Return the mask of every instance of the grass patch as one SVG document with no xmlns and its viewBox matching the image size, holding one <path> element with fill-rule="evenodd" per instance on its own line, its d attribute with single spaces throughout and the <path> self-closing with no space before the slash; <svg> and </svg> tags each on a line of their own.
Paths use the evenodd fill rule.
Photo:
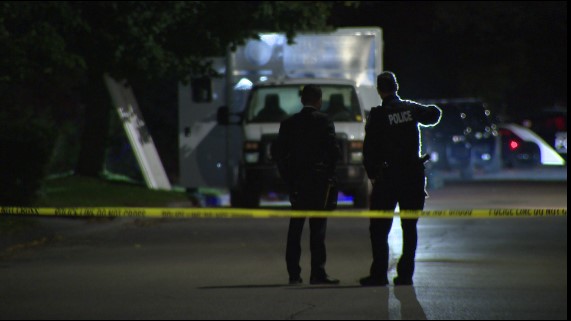
<svg viewBox="0 0 571 321">
<path fill-rule="evenodd" d="M 169 203 L 178 202 L 184 202 L 188 201 L 185 193 L 181 191 L 159 191 L 149 189 L 145 186 L 132 182 L 73 176 L 56 178 L 45 181 L 41 197 L 32 205 L 36 207 L 166 207 Z"/>
<path fill-rule="evenodd" d="M 64 176 L 47 179 L 44 183 L 41 194 L 37 201 L 30 205 L 34 207 L 167 207 L 172 203 L 185 203 L 189 201 L 184 190 L 172 191 L 162 191 L 152 190 L 141 184 L 123 179 L 114 178 L 110 179 L 73 176 Z M 35 218 L 23 217 L 0 216 L 0 236 L 4 236 L 19 233 L 25 233 L 31 229 L 36 228 L 39 224 Z"/>
</svg>

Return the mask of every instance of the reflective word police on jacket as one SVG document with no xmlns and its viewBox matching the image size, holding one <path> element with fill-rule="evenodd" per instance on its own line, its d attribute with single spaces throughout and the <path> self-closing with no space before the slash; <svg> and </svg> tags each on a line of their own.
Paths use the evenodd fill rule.
<svg viewBox="0 0 571 321">
<path fill-rule="evenodd" d="M 440 120 L 441 110 L 435 106 L 425 106 L 412 101 L 402 100 L 395 94 L 384 99 L 382 105 L 372 108 L 367 120 L 363 154 L 365 168 L 370 179 L 380 180 L 392 178 L 396 181 L 405 184 L 422 179 L 424 185 L 424 169 L 423 162 L 420 158 L 420 132 L 419 125 L 430 126 L 437 124 Z"/>
</svg>

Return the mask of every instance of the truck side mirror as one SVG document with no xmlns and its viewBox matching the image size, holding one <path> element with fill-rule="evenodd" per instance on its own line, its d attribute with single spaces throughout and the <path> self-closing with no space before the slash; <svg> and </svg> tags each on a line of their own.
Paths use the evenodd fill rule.
<svg viewBox="0 0 571 321">
<path fill-rule="evenodd" d="M 193 102 L 202 103 L 211 102 L 213 97 L 212 92 L 212 82 L 210 77 L 205 76 L 191 79 L 192 97 Z"/>
<path fill-rule="evenodd" d="M 229 108 L 226 106 L 222 106 L 218 108 L 217 113 L 217 123 L 220 125 L 229 125 L 238 124 L 242 122 L 242 118 L 243 118 L 241 113 L 230 113 Z"/>
<path fill-rule="evenodd" d="M 220 125 L 229 125 L 229 108 L 226 106 L 222 106 L 218 108 L 217 113 L 217 123 Z"/>
</svg>

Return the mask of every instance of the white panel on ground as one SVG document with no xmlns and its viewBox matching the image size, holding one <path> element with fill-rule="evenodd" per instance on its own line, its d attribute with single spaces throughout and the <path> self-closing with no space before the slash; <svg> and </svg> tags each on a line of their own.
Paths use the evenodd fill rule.
<svg viewBox="0 0 571 321">
<path fill-rule="evenodd" d="M 112 98 L 113 103 L 117 111 L 143 174 L 148 187 L 152 189 L 158 189 L 171 190 L 171 185 L 165 171 L 156 149 L 152 138 L 147 128 L 134 95 L 132 89 L 116 81 L 105 74 L 104 79 Z"/>
</svg>

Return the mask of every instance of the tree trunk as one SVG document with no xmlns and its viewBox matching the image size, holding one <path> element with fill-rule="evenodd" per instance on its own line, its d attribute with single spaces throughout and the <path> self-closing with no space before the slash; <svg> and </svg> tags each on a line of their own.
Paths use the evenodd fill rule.
<svg viewBox="0 0 571 321">
<path fill-rule="evenodd" d="M 94 75 L 89 78 L 86 88 L 83 89 L 82 101 L 85 107 L 84 122 L 83 131 L 80 142 L 80 150 L 76 170 L 76 175 L 91 177 L 97 177 L 102 174 L 108 138 L 111 105 L 110 96 L 103 79 L 103 75 Z"/>
</svg>

